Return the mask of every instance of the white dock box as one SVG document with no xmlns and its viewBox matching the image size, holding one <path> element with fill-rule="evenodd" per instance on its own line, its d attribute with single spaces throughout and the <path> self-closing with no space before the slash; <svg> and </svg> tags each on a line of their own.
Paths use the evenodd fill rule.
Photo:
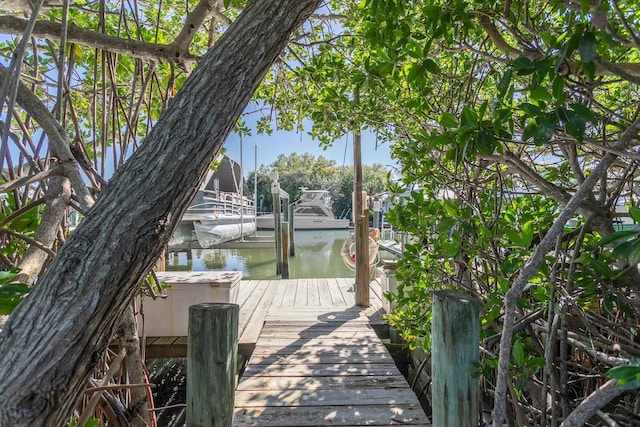
<svg viewBox="0 0 640 427">
<path fill-rule="evenodd" d="M 146 337 L 176 336 L 185 338 L 188 334 L 188 307 L 195 304 L 216 302 L 223 303 L 237 303 L 239 284 L 243 273 L 236 271 L 221 272 L 217 271 L 200 271 L 198 272 L 158 272 L 157 275 L 160 282 L 166 282 L 167 286 L 163 294 L 167 296 L 154 299 L 146 296 L 142 301 L 141 310 L 144 315 L 144 324 Z M 142 320 L 139 316 L 138 321 L 142 326 Z"/>
</svg>

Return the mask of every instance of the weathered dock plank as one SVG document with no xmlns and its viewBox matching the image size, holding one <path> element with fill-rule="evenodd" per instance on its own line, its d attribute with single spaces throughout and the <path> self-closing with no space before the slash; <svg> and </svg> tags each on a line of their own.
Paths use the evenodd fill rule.
<svg viewBox="0 0 640 427">
<path fill-rule="evenodd" d="M 250 363 L 245 370 L 243 376 L 288 376 L 292 377 L 297 376 L 311 376 L 315 377 L 324 376 L 360 376 L 399 375 L 397 368 L 393 362 L 385 364 L 359 363 L 341 363 L 329 364 L 321 363 L 309 365 L 290 365 L 282 363 L 278 364 L 271 364 L 267 366 L 261 365 L 254 365 Z"/>
<path fill-rule="evenodd" d="M 355 406 L 360 405 L 370 406 L 375 405 L 406 405 L 415 403 L 415 394 L 407 388 L 396 388 L 391 394 L 388 389 L 380 388 L 343 389 L 339 388 L 331 389 L 318 389 L 312 390 L 305 388 L 289 389 L 284 393 L 280 390 L 253 390 L 249 392 L 237 392 L 235 398 L 236 406 L 245 407 L 284 406 L 344 406 L 346 401 Z"/>
<path fill-rule="evenodd" d="M 320 298 L 317 279 L 308 279 L 307 286 L 308 290 L 307 295 L 307 301 L 309 306 L 320 306 Z"/>
<path fill-rule="evenodd" d="M 284 390 L 305 389 L 309 390 L 326 389 L 362 389 L 374 385 L 386 389 L 407 387 L 406 380 L 401 376 L 398 375 L 394 376 L 373 376 L 319 377 L 266 377 L 254 376 L 245 378 L 238 386 L 236 390 L 242 391 L 251 390 Z"/>
<path fill-rule="evenodd" d="M 329 290 L 330 298 L 331 296 L 332 305 L 337 306 L 346 306 L 347 304 L 342 294 L 342 292 L 335 279 L 327 279 L 327 287 Z"/>
<path fill-rule="evenodd" d="M 286 280 L 286 287 L 285 294 L 282 301 L 281 305 L 286 306 L 291 306 L 295 305 L 296 297 L 298 290 L 298 285 L 297 280 Z"/>
<path fill-rule="evenodd" d="M 331 280 L 335 280 L 342 294 L 344 299 L 347 306 L 355 306 L 356 302 L 355 297 L 356 291 L 355 280 L 348 278 L 337 278 L 335 279 L 329 279 Z"/>
<path fill-rule="evenodd" d="M 239 315 L 239 337 L 243 336 L 245 330 L 249 324 L 258 306 L 262 300 L 265 293 L 270 284 L 270 281 L 257 281 L 257 285 L 253 288 L 251 293 L 245 301 L 241 304 L 239 304 L 241 308 Z M 243 282 L 241 282 L 241 290 L 243 286 Z"/>
<path fill-rule="evenodd" d="M 276 363 L 299 364 L 318 364 L 323 363 L 328 364 L 351 363 L 358 363 L 385 364 L 394 363 L 392 357 L 384 351 L 371 352 L 366 354 L 360 354 L 352 350 L 340 352 L 336 352 L 329 347 L 322 347 L 325 349 L 314 352 L 295 352 L 290 354 L 286 352 L 279 353 L 277 352 L 273 353 L 269 352 L 270 347 L 257 347 L 252 357 L 251 361 L 252 365 L 271 365 Z M 256 354 L 259 350 L 262 354 Z"/>
<path fill-rule="evenodd" d="M 287 338 L 291 337 L 308 338 L 322 338 L 353 339 L 361 338 L 374 339 L 378 338 L 374 331 L 368 328 L 358 329 L 360 328 L 353 328 L 336 330 L 324 329 L 307 328 L 300 330 L 295 330 L 291 328 L 285 328 L 279 327 L 273 328 L 263 329 L 263 330 L 260 336 L 263 338 Z"/>
<path fill-rule="evenodd" d="M 262 330 L 265 319 L 272 304 L 273 299 L 279 286 L 279 281 L 271 280 L 273 281 L 266 281 L 267 285 L 246 326 L 239 334 L 239 338 L 238 343 L 240 352 L 243 354 L 249 354 L 258 338 Z"/>
<path fill-rule="evenodd" d="M 372 304 L 375 304 L 376 301 L 382 301 L 384 297 L 383 294 L 381 283 L 376 280 L 372 280 L 370 283 L 370 288 Z"/>
<path fill-rule="evenodd" d="M 273 427 L 309 427 L 340 426 L 344 427 L 359 426 L 369 426 L 412 425 L 426 427 L 430 425 L 425 419 L 423 409 L 417 404 L 406 405 L 391 404 L 387 405 L 373 405 L 315 406 L 300 406 L 280 407 L 276 406 L 254 407 L 245 407 L 236 410 L 234 417 L 234 426 L 239 427 L 250 426 Z"/>
<path fill-rule="evenodd" d="M 297 306 L 308 306 L 308 279 L 299 279 L 299 281 L 297 284 L 297 290 L 294 305 Z"/>
<path fill-rule="evenodd" d="M 333 304 L 331 296 L 329 289 L 328 281 L 325 277 L 320 279 L 316 279 L 318 285 L 319 303 L 318 305 L 323 306 L 328 306 Z"/>
<path fill-rule="evenodd" d="M 272 303 L 274 305 L 282 305 L 283 300 L 285 297 L 287 286 L 288 281 L 285 281 L 281 280 L 278 284 Z"/>
</svg>

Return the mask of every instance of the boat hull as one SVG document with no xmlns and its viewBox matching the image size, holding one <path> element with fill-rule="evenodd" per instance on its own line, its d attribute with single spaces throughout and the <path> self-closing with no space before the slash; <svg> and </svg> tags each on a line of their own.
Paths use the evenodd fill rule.
<svg viewBox="0 0 640 427">
<path fill-rule="evenodd" d="M 219 221 L 214 222 L 200 221 L 194 221 L 193 225 L 198 244 L 203 248 L 211 248 L 225 242 L 239 239 L 254 234 L 256 230 L 256 225 L 252 218 L 251 220 L 223 223 Z"/>
<path fill-rule="evenodd" d="M 300 217 L 296 216 L 294 220 L 294 226 L 295 230 L 311 230 L 334 229 L 347 229 L 351 223 L 348 219 L 308 218 Z M 256 220 L 257 228 L 263 230 L 274 230 L 274 215 L 265 215 L 263 216 L 258 216 Z"/>
</svg>

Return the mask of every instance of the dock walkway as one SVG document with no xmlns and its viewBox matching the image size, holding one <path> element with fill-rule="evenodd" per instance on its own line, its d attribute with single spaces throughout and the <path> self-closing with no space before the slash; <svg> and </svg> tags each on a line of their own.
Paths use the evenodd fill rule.
<svg viewBox="0 0 640 427">
<path fill-rule="evenodd" d="M 240 280 L 237 301 L 239 307 L 239 354 L 249 359 L 236 389 L 234 426 L 325 426 L 396 425 L 431 426 L 420 404 L 375 331 L 382 326 L 382 293 L 380 283 L 374 280 L 370 285 L 370 307 L 366 309 L 355 306 L 355 290 L 353 278 L 327 278 L 323 279 L 261 280 Z M 148 337 L 146 348 L 147 358 L 186 357 L 187 337 Z"/>
<path fill-rule="evenodd" d="M 252 346 L 252 355 L 237 387 L 235 402 L 235 426 L 345 426 L 368 425 L 410 425 L 429 426 L 428 421 L 416 397 L 396 367 L 386 348 L 372 328 L 381 322 L 380 312 L 381 294 L 379 284 L 374 281 L 371 286 L 371 307 L 366 310 L 355 306 L 355 291 L 352 279 L 298 279 L 290 280 L 248 282 L 240 289 L 240 344 L 247 351 Z"/>
</svg>

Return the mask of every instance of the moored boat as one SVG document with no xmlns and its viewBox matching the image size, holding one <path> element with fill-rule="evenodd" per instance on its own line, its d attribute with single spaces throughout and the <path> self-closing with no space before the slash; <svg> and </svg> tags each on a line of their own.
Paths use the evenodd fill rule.
<svg viewBox="0 0 640 427">
<path fill-rule="evenodd" d="M 255 205 L 253 201 L 244 195 L 247 191 L 242 176 L 240 165 L 225 155 L 216 170 L 209 173 L 181 220 L 173 234 L 169 246 L 175 246 L 197 241 L 200 247 L 209 248 L 231 240 L 236 240 L 254 234 L 256 230 L 255 217 Z"/>
<path fill-rule="evenodd" d="M 331 199 L 327 190 L 309 190 L 302 187 L 302 196 L 293 205 L 293 215 L 294 229 L 299 230 L 338 229 L 347 229 L 351 223 L 349 219 L 336 218 L 331 208 Z M 258 229 L 274 229 L 275 218 L 273 214 L 257 216 L 256 221 Z"/>
</svg>

